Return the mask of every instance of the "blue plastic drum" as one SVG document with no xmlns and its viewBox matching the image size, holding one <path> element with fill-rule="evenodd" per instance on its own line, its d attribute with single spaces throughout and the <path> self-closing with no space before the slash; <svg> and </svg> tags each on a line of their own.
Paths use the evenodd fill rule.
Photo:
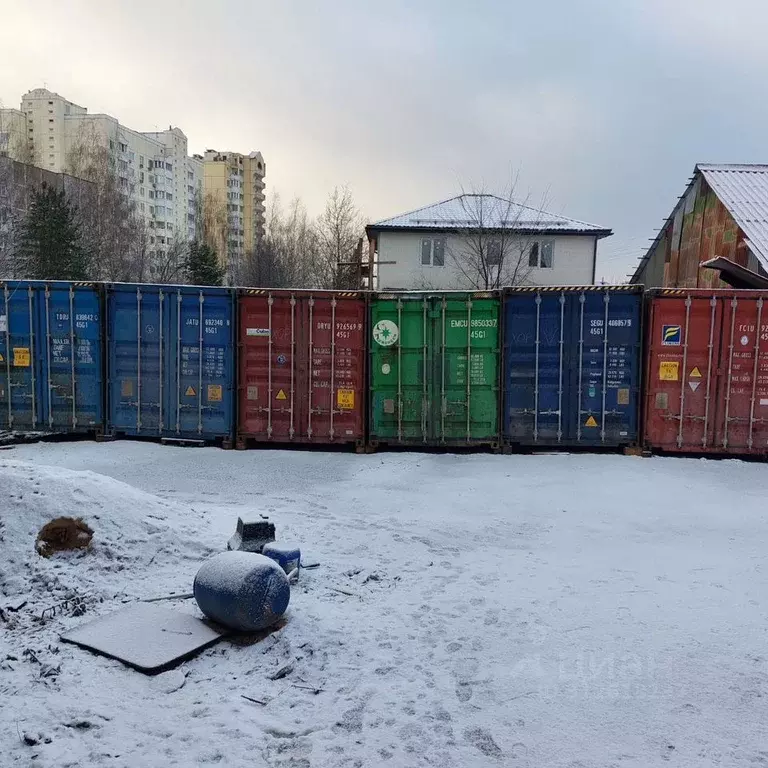
<svg viewBox="0 0 768 768">
<path fill-rule="evenodd" d="M 218 554 L 200 567 L 194 581 L 193 592 L 199 608 L 208 618 L 232 629 L 249 632 L 264 629 L 275 623 L 286 612 L 290 597 L 290 588 L 287 576 L 282 569 L 274 560 L 259 554 L 242 551 L 229 551 Z"/>
</svg>

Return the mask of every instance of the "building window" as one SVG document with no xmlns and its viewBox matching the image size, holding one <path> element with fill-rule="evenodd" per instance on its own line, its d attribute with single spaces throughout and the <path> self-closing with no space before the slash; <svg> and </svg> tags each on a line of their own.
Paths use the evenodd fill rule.
<svg viewBox="0 0 768 768">
<path fill-rule="evenodd" d="M 145 159 L 144 156 L 140 155 L 139 158 L 139 168 L 144 168 Z"/>
<path fill-rule="evenodd" d="M 150 190 L 148 194 L 148 196 L 150 199 L 154 199 L 155 195 L 154 191 L 152 190 Z"/>
<path fill-rule="evenodd" d="M 444 238 L 423 238 L 421 242 L 421 264 L 427 266 L 444 266 L 444 260 L 445 242 Z"/>
<path fill-rule="evenodd" d="M 502 256 L 502 242 L 499 240 L 490 240 L 487 245 L 486 250 L 486 255 L 485 259 L 488 266 L 498 266 L 501 264 Z"/>
<path fill-rule="evenodd" d="M 532 268 L 553 268 L 554 244 L 554 240 L 533 241 L 529 247 L 528 267 Z"/>
<path fill-rule="evenodd" d="M 145 194 L 145 190 L 144 187 L 140 187 L 140 196 L 142 196 L 142 198 Z"/>
</svg>

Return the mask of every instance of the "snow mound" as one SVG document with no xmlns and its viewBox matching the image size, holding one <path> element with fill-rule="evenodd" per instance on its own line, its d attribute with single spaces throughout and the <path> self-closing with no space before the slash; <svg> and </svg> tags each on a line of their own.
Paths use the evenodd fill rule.
<svg viewBox="0 0 768 768">
<path fill-rule="evenodd" d="M 184 560 L 190 561 L 192 576 L 196 565 L 212 550 L 194 540 L 195 513 L 108 477 L 89 471 L 76 471 L 18 461 L 0 461 L 0 588 L 0 596 L 52 603 L 79 594 L 102 598 L 119 596 L 150 596 L 169 582 L 161 576 Z M 94 532 L 92 544 L 88 550 L 56 553 L 48 560 L 36 553 L 35 544 L 39 530 L 48 522 L 62 516 L 83 519 Z M 191 585 L 191 578 L 178 585 L 185 592 Z M 190 521 L 179 525 L 178 520 Z"/>
</svg>

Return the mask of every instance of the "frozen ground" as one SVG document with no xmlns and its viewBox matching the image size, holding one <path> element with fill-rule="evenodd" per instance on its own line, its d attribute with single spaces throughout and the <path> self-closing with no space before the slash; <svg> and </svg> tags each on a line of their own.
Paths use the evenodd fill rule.
<svg viewBox="0 0 768 768">
<path fill-rule="evenodd" d="M 0 627 L 0 760 L 3 766 L 267 766 L 291 768 L 362 766 L 506 766 L 602 768 L 606 766 L 768 766 L 768 466 L 735 462 L 563 455 L 517 457 L 398 454 L 370 455 L 174 448 L 127 442 L 23 445 L 0 456 L 0 608 L 29 602 Z M 285 627 L 250 647 L 226 641 L 165 675 L 150 678 L 57 640 L 60 632 L 133 599 L 187 591 L 200 560 L 224 547 L 239 514 L 269 513 L 280 535 L 302 542 L 305 562 L 320 561 L 294 591 Z M 49 514 L 81 513 L 95 528 L 94 548 L 84 556 L 42 560 L 31 551 L 36 528 Z M 73 590 L 92 595 L 85 617 L 58 616 L 41 626 L 32 617 Z M 268 675 L 292 661 L 293 673 L 273 682 Z M 42 741 L 34 747 L 21 743 L 24 732 Z M 166 604 L 194 612 L 192 602 Z M 244 700 L 242 694 L 269 702 L 264 706 Z"/>
</svg>

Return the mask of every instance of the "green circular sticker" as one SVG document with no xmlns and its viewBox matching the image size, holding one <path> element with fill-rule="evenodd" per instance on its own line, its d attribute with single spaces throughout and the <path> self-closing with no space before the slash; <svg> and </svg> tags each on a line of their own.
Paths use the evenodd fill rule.
<svg viewBox="0 0 768 768">
<path fill-rule="evenodd" d="M 375 342 L 382 346 L 390 346 L 396 343 L 399 337 L 399 330 L 397 326 L 393 321 L 384 319 L 377 322 L 373 328 L 373 338 Z"/>
</svg>

